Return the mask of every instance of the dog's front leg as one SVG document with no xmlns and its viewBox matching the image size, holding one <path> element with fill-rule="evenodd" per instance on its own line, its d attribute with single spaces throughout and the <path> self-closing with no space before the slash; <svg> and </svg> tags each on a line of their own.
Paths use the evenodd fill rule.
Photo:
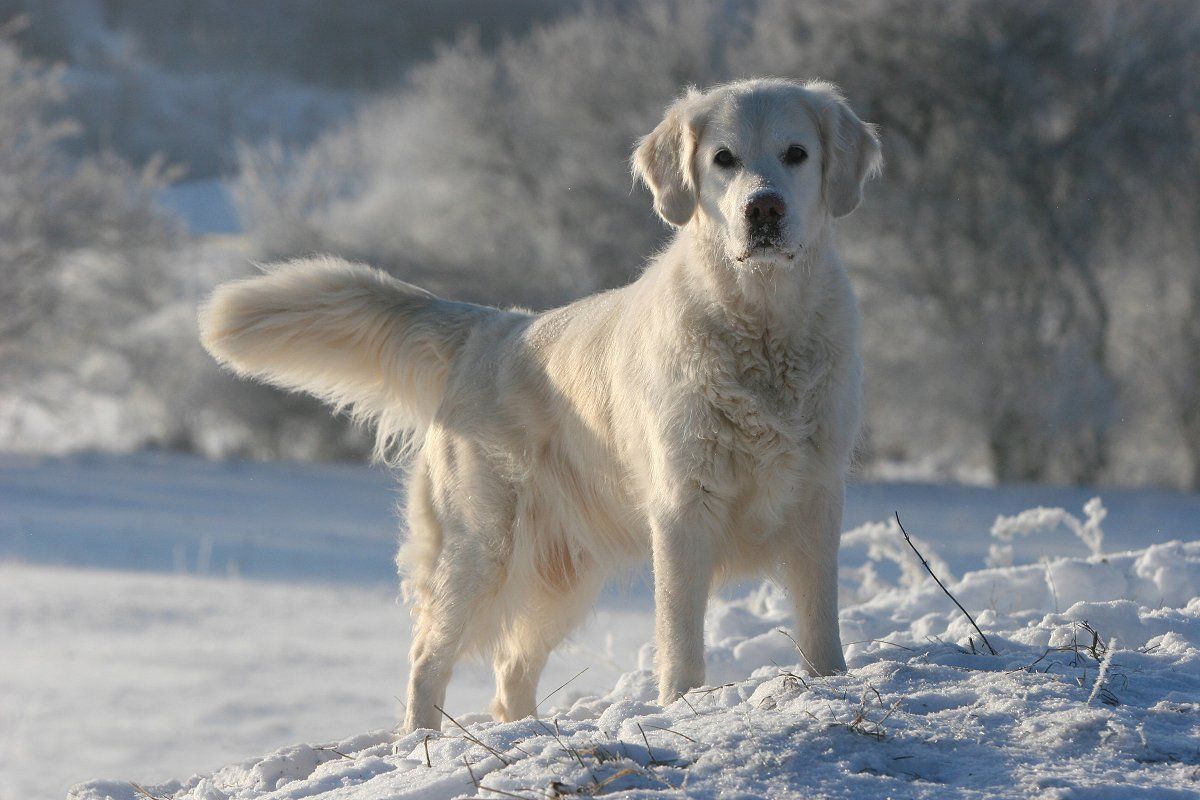
<svg viewBox="0 0 1200 800">
<path fill-rule="evenodd" d="M 796 622 L 795 638 L 804 665 L 816 674 L 827 675 L 845 671 L 838 619 L 838 553 L 843 506 L 844 488 L 839 485 L 813 490 L 785 552 L 785 560 L 782 565 L 783 577 L 794 602 Z"/>
<path fill-rule="evenodd" d="M 711 530 L 696 513 L 666 515 L 652 525 L 653 570 L 654 575 L 659 698 L 661 705 L 669 704 L 687 691 L 703 684 L 705 672 L 704 657 L 704 616 L 711 585 L 713 566 Z"/>
</svg>

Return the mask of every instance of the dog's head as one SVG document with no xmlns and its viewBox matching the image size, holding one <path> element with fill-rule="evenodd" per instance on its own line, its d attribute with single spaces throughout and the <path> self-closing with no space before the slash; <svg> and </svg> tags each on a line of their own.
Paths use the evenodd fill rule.
<svg viewBox="0 0 1200 800">
<path fill-rule="evenodd" d="M 859 120 L 833 85 L 817 82 L 802 85 L 782 80 L 752 80 L 728 84 L 703 92 L 691 90 L 669 107 L 662 122 L 638 144 L 633 160 L 634 173 L 652 190 L 656 212 L 673 227 L 696 226 L 706 237 L 715 238 L 730 259 L 742 263 L 787 262 L 818 236 L 829 219 L 847 215 L 861 203 L 863 182 L 881 167 L 880 146 L 874 127 Z"/>
</svg>

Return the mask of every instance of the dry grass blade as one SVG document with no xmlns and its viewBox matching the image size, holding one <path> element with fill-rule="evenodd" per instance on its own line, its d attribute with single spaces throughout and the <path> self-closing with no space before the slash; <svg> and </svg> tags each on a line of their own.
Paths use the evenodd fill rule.
<svg viewBox="0 0 1200 800">
<path fill-rule="evenodd" d="M 353 757 L 342 752 L 331 746 L 316 746 L 312 749 L 317 750 L 331 752 L 345 759 L 354 760 Z"/>
<path fill-rule="evenodd" d="M 530 796 L 513 793 L 493 787 L 488 787 L 478 783 L 477 788 L 481 790 L 492 792 L 508 797 L 517 798 L 517 800 L 531 800 Z"/>
<path fill-rule="evenodd" d="M 151 793 L 146 789 L 140 785 L 134 782 L 130 782 L 130 785 L 141 795 L 152 800 L 168 800 L 168 798 L 160 797 Z"/>
<path fill-rule="evenodd" d="M 986 636 L 979 627 L 972 616 L 953 595 L 933 571 L 929 563 L 916 547 L 907 531 L 901 522 L 897 511 L 893 513 L 906 541 L 926 570 L 942 590 L 955 604 L 968 620 L 980 636 L 992 656 L 998 655 L 997 651 L 993 648 Z"/>
<path fill-rule="evenodd" d="M 646 746 L 648 755 L 650 762 L 654 762 L 658 759 L 655 759 L 647 737 L 640 723 L 636 724 Z"/>
<path fill-rule="evenodd" d="M 641 724 L 636 723 L 647 749 L 648 760 L 646 765 L 647 767 L 668 766 L 672 766 L 676 763 L 675 759 L 662 760 L 655 757 L 649 743 L 648 738 Z"/>
<path fill-rule="evenodd" d="M 535 711 L 543 703 L 555 694 L 560 691 L 585 673 L 590 668 L 586 666 L 565 682 L 546 695 L 535 704 Z"/>
<path fill-rule="evenodd" d="M 681 693 L 681 697 L 685 694 L 698 694 L 707 696 L 712 693 L 735 685 L 732 681 L 717 686 L 693 689 L 685 693 Z"/>
<path fill-rule="evenodd" d="M 897 700 L 891 705 L 883 716 L 875 723 L 881 728 L 886 721 L 900 708 L 902 700 Z"/>
<path fill-rule="evenodd" d="M 800 654 L 806 665 L 815 675 L 818 671 L 811 661 L 800 646 L 794 637 L 783 628 L 777 628 L 776 630 L 790 640 L 797 651 Z"/>
<path fill-rule="evenodd" d="M 479 746 L 499 759 L 506 766 L 510 766 L 513 762 L 508 759 L 504 754 L 483 742 L 471 733 L 463 726 L 443 709 L 435 704 L 434 707 L 450 721 L 463 732 L 464 738 L 473 743 Z"/>
<path fill-rule="evenodd" d="M 597 788 L 601 790 L 611 783 L 625 776 L 633 774 L 642 774 L 640 770 L 633 768 L 624 768 L 606 778 L 597 785 Z"/>
<path fill-rule="evenodd" d="M 910 647 L 887 640 L 877 639 L 868 639 L 864 640 L 860 640 L 844 643 L 843 648 L 856 644 L 875 643 L 883 644 L 891 646 L 911 652 L 919 652 L 914 648 Z"/>
<path fill-rule="evenodd" d="M 552 731 L 543 721 L 539 720 L 539 724 L 546 730 L 547 734 L 554 738 L 562 750 L 575 758 L 581 768 L 587 768 L 580 753 L 575 748 L 568 745 L 564 742 L 561 736 L 561 732 L 558 727 L 558 720 L 555 718 L 555 727 Z"/>
<path fill-rule="evenodd" d="M 691 737 L 667 727 L 655 725 L 648 725 L 653 729 L 654 729 L 670 733 L 683 738 L 689 741 L 698 744 L 702 744 Z"/>
<path fill-rule="evenodd" d="M 867 715 L 866 698 L 868 692 L 864 691 L 859 708 L 854 719 L 848 725 L 849 729 L 859 734 L 882 740 L 887 736 L 882 724 L 900 707 L 900 700 L 893 704 L 879 720 L 873 720 Z M 882 706 L 882 698 L 880 700 Z"/>
</svg>

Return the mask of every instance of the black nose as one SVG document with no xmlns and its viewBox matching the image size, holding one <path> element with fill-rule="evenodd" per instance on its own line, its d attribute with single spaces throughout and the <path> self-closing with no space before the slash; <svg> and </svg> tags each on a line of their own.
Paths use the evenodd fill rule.
<svg viewBox="0 0 1200 800">
<path fill-rule="evenodd" d="M 782 197 L 777 192 L 766 190 L 761 190 L 749 196 L 744 211 L 746 218 L 752 227 L 779 222 L 786 212 L 786 206 Z"/>
</svg>

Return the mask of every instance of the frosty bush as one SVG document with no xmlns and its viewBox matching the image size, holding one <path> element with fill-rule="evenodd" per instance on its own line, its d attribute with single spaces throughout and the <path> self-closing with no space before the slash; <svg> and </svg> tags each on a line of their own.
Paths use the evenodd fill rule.
<svg viewBox="0 0 1200 800">
<path fill-rule="evenodd" d="M 869 522 L 842 534 L 841 545 L 845 551 L 865 550 L 865 559 L 857 566 L 846 570 L 847 601 L 860 602 L 895 589 L 913 590 L 928 579 L 925 569 L 905 541 L 898 521 L 893 518 L 883 522 Z M 954 581 L 954 576 L 946 562 L 939 557 L 928 543 L 918 537 L 909 535 L 912 541 L 925 557 L 931 569 L 944 581 Z M 881 566 L 889 573 L 898 572 L 898 584 L 891 583 L 878 571 Z"/>
<path fill-rule="evenodd" d="M 1013 562 L 1013 546 L 1009 543 L 1018 537 L 1027 537 L 1034 534 L 1053 531 L 1061 526 L 1073 533 L 1088 549 L 1092 557 L 1100 557 L 1103 553 L 1104 532 L 1102 524 L 1108 513 L 1099 497 L 1094 497 L 1085 504 L 1083 510 L 1085 517 L 1084 521 L 1061 508 L 1038 507 L 1029 509 L 1013 516 L 999 516 L 993 525 L 991 535 L 1005 544 L 992 544 L 989 549 L 988 565 L 995 567 L 1011 566 Z"/>
<path fill-rule="evenodd" d="M 0 336 L 11 345 L 21 335 L 52 337 L 64 333 L 63 326 L 86 327 L 90 322 L 127 322 L 160 300 L 166 282 L 155 270 L 156 256 L 177 241 L 176 225 L 157 208 L 154 195 L 168 180 L 159 161 L 137 170 L 110 154 L 73 162 L 63 156 L 62 143 L 75 129 L 71 122 L 51 121 L 51 111 L 63 96 L 60 72 L 22 61 L 16 49 L 0 39 L 0 261 L 6 277 L 0 284 Z M 63 265 L 63 254 L 88 249 L 120 254 L 129 264 L 120 271 L 87 276 L 93 283 L 73 295 L 69 270 Z M 66 314 L 67 305 L 86 299 Z"/>
<path fill-rule="evenodd" d="M 115 428 L 136 420 L 138 395 L 154 395 L 152 386 L 137 385 L 130 360 L 121 353 L 120 340 L 126 330 L 177 294 L 163 268 L 165 256 L 179 240 L 175 224 L 156 207 L 154 196 L 169 177 L 157 161 L 137 170 L 115 157 L 105 155 L 74 162 L 64 156 L 61 144 L 75 129 L 69 122 L 52 121 L 52 112 L 63 96 L 60 72 L 24 60 L 12 45 L 0 38 L 0 372 L 4 377 L 4 412 L 0 417 L 0 441 L 28 440 L 28 425 L 53 427 L 56 411 L 105 397 L 114 414 L 99 413 L 93 425 L 102 430 L 116 413 Z M 121 409 L 126 395 L 133 401 Z"/>
</svg>

